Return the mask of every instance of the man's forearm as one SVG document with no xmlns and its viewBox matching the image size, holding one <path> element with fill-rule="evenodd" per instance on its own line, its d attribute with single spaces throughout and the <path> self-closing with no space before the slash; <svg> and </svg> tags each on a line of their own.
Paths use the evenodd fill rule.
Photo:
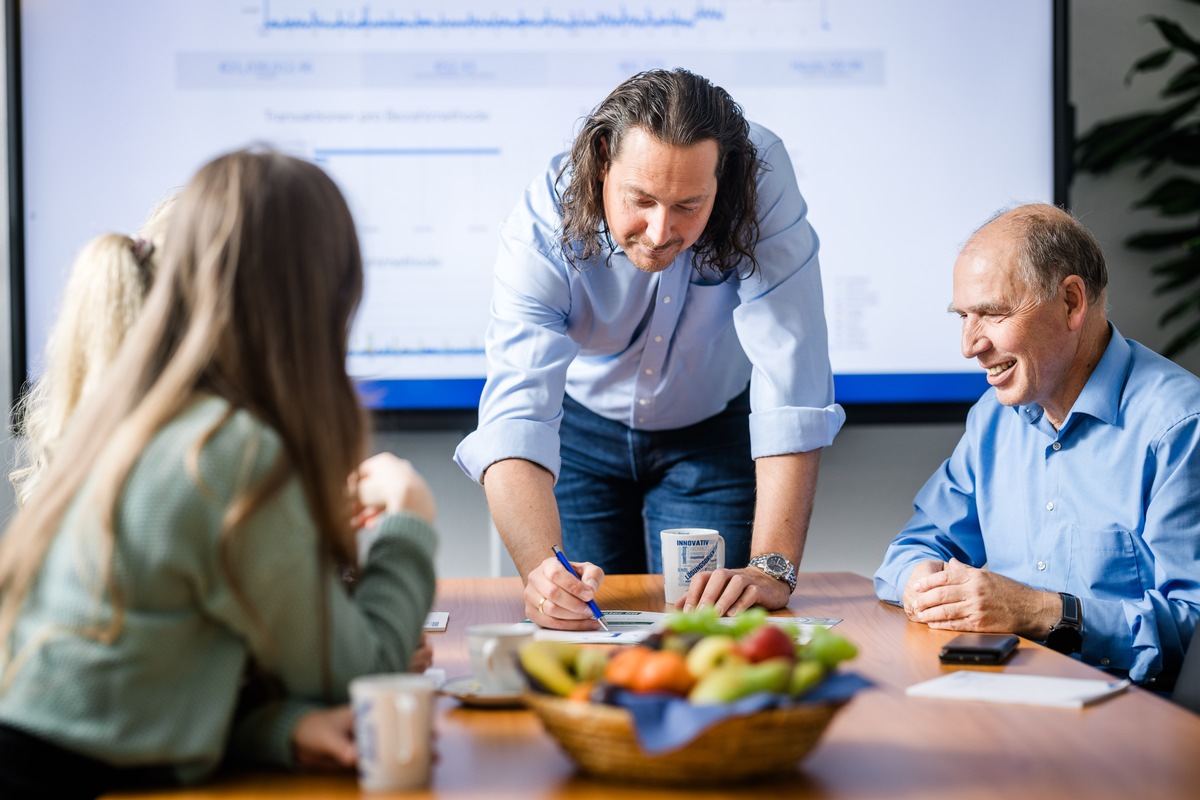
<svg viewBox="0 0 1200 800">
<path fill-rule="evenodd" d="M 820 454 L 820 449 L 809 452 L 763 457 L 756 460 L 757 499 L 751 551 L 751 555 L 775 552 L 785 555 L 798 567 L 803 556 L 816 487 Z"/>
<path fill-rule="evenodd" d="M 535 463 L 522 459 L 509 459 L 493 463 L 484 474 L 483 483 L 492 519 L 523 581 L 527 579 L 529 573 L 550 555 L 552 546 L 561 542 L 561 527 L 553 487 L 553 477 L 551 473 Z"/>
</svg>

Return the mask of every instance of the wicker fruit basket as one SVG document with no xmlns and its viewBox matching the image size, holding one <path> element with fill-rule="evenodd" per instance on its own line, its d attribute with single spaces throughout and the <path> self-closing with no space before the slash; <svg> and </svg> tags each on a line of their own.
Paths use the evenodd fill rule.
<svg viewBox="0 0 1200 800">
<path fill-rule="evenodd" d="M 626 782 L 678 785 L 722 783 L 762 777 L 790 770 L 812 750 L 843 702 L 803 704 L 784 708 L 768 709 L 718 722 L 681 749 L 651 755 L 643 752 L 637 741 L 630 712 L 617 706 L 576 701 L 528 690 L 523 697 L 528 707 L 535 712 L 547 730 L 584 772 L 599 777 Z"/>
</svg>

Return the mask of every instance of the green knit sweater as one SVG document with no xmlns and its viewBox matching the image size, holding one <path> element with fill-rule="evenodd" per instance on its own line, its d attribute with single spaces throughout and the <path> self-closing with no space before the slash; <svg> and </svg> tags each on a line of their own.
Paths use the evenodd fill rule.
<svg viewBox="0 0 1200 800">
<path fill-rule="evenodd" d="M 125 614 L 120 638 L 107 645 L 79 634 L 80 629 L 112 614 L 107 597 L 96 600 L 95 544 L 98 525 L 86 486 L 68 511 L 15 627 L 0 687 L 0 721 L 72 750 L 118 766 L 169 765 L 184 783 L 200 779 L 218 764 L 230 740 L 239 757 L 288 763 L 290 733 L 300 715 L 315 706 L 347 701 L 348 680 L 358 675 L 405 670 L 416 647 L 435 586 L 432 557 L 437 535 L 427 522 L 408 514 L 383 516 L 352 597 L 336 575 L 318 566 L 316 529 L 299 482 L 294 478 L 256 510 L 242 527 L 231 549 L 233 571 L 253 613 L 247 613 L 218 557 L 221 517 L 240 490 L 268 469 L 283 448 L 277 434 L 245 412 L 237 412 L 205 443 L 199 458 L 200 487 L 187 464 L 195 442 L 228 410 L 225 401 L 209 397 L 193 404 L 155 436 L 137 462 L 121 493 L 116 514 L 116 569 Z M 231 730 L 240 683 L 250 655 L 286 687 L 289 699 L 255 710 Z M 328 631 L 321 631 L 322 606 L 328 609 Z M 331 694 L 325 695 L 325 664 L 329 665 Z"/>
</svg>

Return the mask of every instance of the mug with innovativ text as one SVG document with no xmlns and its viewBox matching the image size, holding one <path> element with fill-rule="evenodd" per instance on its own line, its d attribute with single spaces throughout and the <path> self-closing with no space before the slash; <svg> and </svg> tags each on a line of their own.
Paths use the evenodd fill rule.
<svg viewBox="0 0 1200 800">
<path fill-rule="evenodd" d="M 695 528 L 663 529 L 661 535 L 665 598 L 668 604 L 672 604 L 687 594 L 692 578 L 700 572 L 710 572 L 723 567 L 725 562 L 724 542 L 718 531 L 711 529 Z"/>
<path fill-rule="evenodd" d="M 394 791 L 426 787 L 429 783 L 431 770 L 433 701 L 436 685 L 430 678 L 415 674 L 383 674 L 359 677 L 351 681 L 349 686 L 354 717 L 355 742 L 358 753 L 358 770 L 360 787 L 366 791 Z"/>
</svg>

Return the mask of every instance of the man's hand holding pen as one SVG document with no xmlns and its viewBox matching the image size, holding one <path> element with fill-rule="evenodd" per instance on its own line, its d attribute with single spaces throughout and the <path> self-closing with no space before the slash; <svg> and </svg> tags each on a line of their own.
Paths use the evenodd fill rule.
<svg viewBox="0 0 1200 800">
<path fill-rule="evenodd" d="M 543 627 L 567 630 L 596 630 L 602 627 L 589 603 L 594 602 L 595 593 L 604 577 L 603 571 L 597 566 L 588 562 L 569 562 L 571 569 L 564 568 L 557 555 L 553 553 L 528 574 L 524 593 L 526 617 Z"/>
</svg>

